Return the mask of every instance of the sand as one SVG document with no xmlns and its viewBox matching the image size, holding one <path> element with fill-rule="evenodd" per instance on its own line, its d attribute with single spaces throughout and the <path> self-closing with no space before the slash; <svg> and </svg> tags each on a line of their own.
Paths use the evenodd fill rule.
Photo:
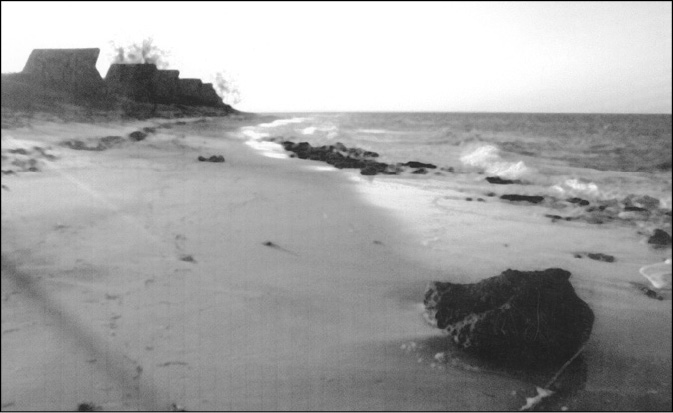
<svg viewBox="0 0 673 413">
<path fill-rule="evenodd" d="M 391 199 L 396 208 L 378 206 L 362 195 L 362 185 L 343 173 L 305 161 L 265 157 L 238 139 L 237 129 L 258 119 L 187 119 L 183 126 L 164 120 L 86 124 L 34 120 L 29 127 L 2 130 L 2 150 L 40 146 L 56 158 L 39 158 L 38 171 L 3 175 L 2 208 L 2 410 L 74 410 L 79 403 L 90 402 L 105 410 L 169 410 L 173 404 L 193 410 L 517 410 L 535 391 L 536 384 L 523 377 L 459 363 L 438 363 L 434 356 L 446 349 L 440 332 L 423 323 L 419 307 L 428 280 L 470 282 L 495 275 L 508 268 L 526 270 L 560 266 L 572 271 L 575 288 L 596 313 L 596 324 L 585 355 L 590 373 L 580 392 L 567 402 L 570 409 L 665 408 L 671 404 L 671 294 L 664 291 L 665 301 L 650 300 L 628 283 L 643 280 L 637 271 L 644 263 L 663 261 L 665 252 L 649 250 L 626 229 L 599 231 L 586 227 L 560 226 L 532 217 L 529 209 L 497 203 L 472 204 L 455 197 L 442 200 L 446 224 L 456 228 L 456 249 L 439 252 L 399 216 L 405 204 Z M 127 142 L 103 151 L 74 150 L 58 145 L 64 140 L 120 135 L 169 123 L 139 142 Z M 571 252 L 598 247 L 605 253 L 619 254 L 620 264 L 574 259 Z M 224 155 L 225 163 L 197 162 L 197 156 Z M 566 254 L 561 262 L 549 250 L 551 244 Z M 493 244 L 509 246 L 495 252 Z"/>
</svg>

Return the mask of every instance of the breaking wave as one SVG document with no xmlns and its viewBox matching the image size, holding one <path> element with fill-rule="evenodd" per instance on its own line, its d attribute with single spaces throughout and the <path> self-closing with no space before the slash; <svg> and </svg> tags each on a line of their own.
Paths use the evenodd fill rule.
<svg viewBox="0 0 673 413">
<path fill-rule="evenodd" d="M 563 197 L 575 197 L 599 199 L 604 197 L 602 192 L 599 188 L 597 184 L 580 179 L 572 178 L 573 179 L 568 179 L 561 183 L 554 185 L 551 189 Z"/>
<path fill-rule="evenodd" d="M 460 158 L 462 163 L 467 166 L 479 168 L 490 174 L 510 179 L 516 179 L 533 172 L 523 161 L 513 162 L 504 160 L 500 155 L 500 151 L 495 145 L 485 144 L 487 145 L 470 146 L 464 150 Z"/>
<path fill-rule="evenodd" d="M 284 119 L 280 119 L 267 123 L 265 123 L 257 125 L 259 127 L 270 128 L 277 127 L 289 124 L 297 123 L 301 123 L 304 122 L 310 118 L 300 117 L 296 117 L 294 118 Z"/>
</svg>

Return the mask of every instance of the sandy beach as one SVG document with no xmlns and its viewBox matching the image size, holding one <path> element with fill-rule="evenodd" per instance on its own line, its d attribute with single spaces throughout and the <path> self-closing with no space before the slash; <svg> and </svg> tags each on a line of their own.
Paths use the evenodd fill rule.
<svg viewBox="0 0 673 413">
<path fill-rule="evenodd" d="M 233 116 L 229 118 L 100 122 L 96 124 L 35 120 L 27 126 L 2 130 L 2 155 L 22 148 L 37 161 L 36 170 L 2 176 L 2 410 L 73 410 L 84 401 L 106 410 L 169 410 L 174 406 L 188 410 L 480 410 L 518 410 L 545 380 L 535 382 L 528 376 L 490 370 L 477 362 L 438 363 L 435 356 L 446 349 L 441 332 L 422 322 L 423 291 L 429 281 L 475 282 L 509 269 L 530 270 L 560 267 L 571 271 L 573 287 L 595 312 L 596 322 L 585 352 L 586 375 L 573 394 L 549 408 L 577 410 L 665 410 L 671 408 L 671 291 L 663 290 L 664 301 L 649 299 L 629 283 L 645 281 L 637 269 L 670 257 L 670 250 L 650 249 L 632 228 L 553 223 L 529 207 L 493 202 L 464 202 L 469 185 L 438 201 L 436 217 L 414 216 L 413 199 L 396 199 L 393 177 L 387 190 L 361 191 L 368 180 L 309 161 L 266 157 L 243 143 L 238 129 L 263 120 Z M 441 220 L 445 228 L 455 228 L 455 249 L 438 251 L 412 221 Z M 107 136 L 124 136 L 144 128 L 154 129 L 138 143 L 127 140 L 100 151 L 77 150 L 61 144 L 68 140 L 92 141 Z M 588 251 L 619 256 L 617 264 L 574 258 L 573 253 Z M 198 162 L 198 156 L 224 155 L 225 163 Z"/>
</svg>

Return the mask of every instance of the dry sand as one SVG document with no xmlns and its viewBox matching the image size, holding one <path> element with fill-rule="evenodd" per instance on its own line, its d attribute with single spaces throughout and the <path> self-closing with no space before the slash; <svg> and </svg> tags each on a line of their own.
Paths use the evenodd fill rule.
<svg viewBox="0 0 673 413">
<path fill-rule="evenodd" d="M 548 267 L 545 254 L 535 257 L 536 239 L 560 229 L 527 219 L 528 212 L 484 203 L 475 214 L 475 203 L 444 200 L 456 227 L 457 250 L 441 256 L 424 247 L 391 211 L 367 204 L 346 174 L 311 170 L 309 161 L 265 158 L 230 135 L 248 120 L 189 121 L 186 125 L 161 128 L 141 142 L 128 142 L 104 151 L 79 151 L 57 145 L 64 140 L 127 134 L 160 121 L 97 124 L 37 122 L 28 127 L 2 131 L 2 149 L 41 146 L 56 159 L 39 158 L 39 171 L 3 176 L 2 205 L 2 410 L 74 410 L 79 403 L 91 402 L 106 410 L 168 410 L 173 403 L 191 410 L 511 410 L 523 406 L 524 396 L 534 394 L 534 383 L 517 376 L 484 371 L 469 365 L 435 364 L 434 355 L 445 349 L 439 333 L 423 323 L 418 309 L 426 282 L 432 280 L 476 281 L 510 268 Z M 635 293 L 628 281 L 641 281 L 626 231 L 565 230 L 568 253 L 588 239 L 614 247 L 627 261 L 618 265 L 568 258 L 565 268 L 573 272 L 577 292 L 596 311 L 597 321 L 587 349 L 588 378 L 569 408 L 606 410 L 671 407 L 671 296 L 662 302 Z M 489 253 L 493 239 L 514 223 L 518 229 L 506 262 L 497 262 Z M 224 155 L 226 163 L 197 162 L 197 156 Z M 527 259 L 517 266 L 516 252 Z M 660 253 L 645 257 L 655 263 Z"/>
</svg>

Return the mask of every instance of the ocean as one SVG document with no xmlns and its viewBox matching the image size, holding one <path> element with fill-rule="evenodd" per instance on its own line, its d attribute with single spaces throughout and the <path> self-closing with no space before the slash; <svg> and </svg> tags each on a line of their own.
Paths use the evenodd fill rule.
<svg viewBox="0 0 673 413">
<path fill-rule="evenodd" d="M 522 180 L 527 183 L 526 192 L 559 197 L 579 197 L 589 200 L 623 199 L 631 195 L 647 195 L 659 200 L 662 208 L 671 209 L 671 115 L 476 113 L 281 113 L 272 115 L 278 119 L 245 129 L 243 133 L 250 143 L 273 153 L 274 144 L 263 144 L 265 138 L 281 138 L 297 142 L 305 141 L 313 145 L 329 145 L 337 142 L 380 153 L 380 161 L 388 163 L 412 161 L 428 162 L 443 168 L 452 168 L 456 173 L 407 177 L 406 184 L 421 187 L 431 185 L 435 187 L 443 181 L 448 184 L 459 176 L 462 181 L 483 181 L 483 175 Z"/>
</svg>

